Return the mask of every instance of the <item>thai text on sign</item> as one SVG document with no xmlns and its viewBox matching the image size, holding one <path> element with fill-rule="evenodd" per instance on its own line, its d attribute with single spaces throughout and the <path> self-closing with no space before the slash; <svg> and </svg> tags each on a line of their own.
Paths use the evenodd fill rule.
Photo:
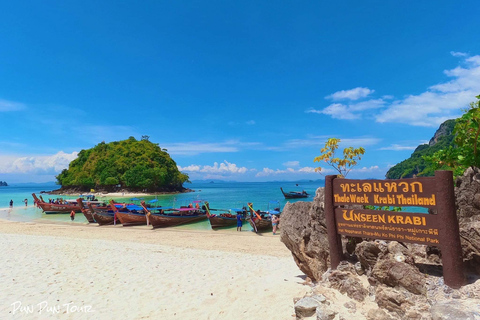
<svg viewBox="0 0 480 320">
<path fill-rule="evenodd" d="M 352 204 L 379 206 L 418 206 L 430 208 L 434 208 L 437 204 L 435 192 L 434 179 L 429 176 L 424 178 L 418 178 L 413 181 L 410 179 L 402 179 L 394 181 L 386 180 L 382 181 L 376 180 L 359 180 L 335 179 L 333 183 L 333 200 L 336 205 L 354 205 Z"/>
</svg>

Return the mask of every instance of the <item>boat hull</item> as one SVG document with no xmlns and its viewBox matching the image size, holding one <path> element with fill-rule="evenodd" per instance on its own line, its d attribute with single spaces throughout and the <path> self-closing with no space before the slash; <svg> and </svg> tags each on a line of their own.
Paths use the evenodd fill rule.
<svg viewBox="0 0 480 320">
<path fill-rule="evenodd" d="M 93 215 L 94 218 L 96 222 L 100 225 L 113 225 L 115 224 L 114 220 L 114 216 L 110 214 L 104 214 L 95 212 Z M 117 218 L 116 224 L 121 224 L 121 223 L 120 219 Z"/>
<path fill-rule="evenodd" d="M 56 213 L 64 214 L 71 213 L 72 210 L 78 213 L 82 211 L 81 210 L 80 205 L 67 205 L 69 204 L 64 205 L 58 204 L 42 203 L 38 203 L 38 204 L 44 212 L 44 213 L 49 214 L 58 214 Z"/>
<path fill-rule="evenodd" d="M 117 219 L 119 219 L 123 226 L 127 226 L 146 225 L 147 223 L 146 216 L 142 214 L 135 214 L 129 213 L 117 212 L 116 215 L 117 215 Z"/>
<path fill-rule="evenodd" d="M 91 212 L 87 210 L 82 210 L 83 213 L 85 217 L 89 223 L 94 223 L 96 222 Z"/>
<path fill-rule="evenodd" d="M 261 232 L 272 231 L 273 229 L 271 220 L 263 219 L 261 220 L 257 218 L 251 219 L 253 218 L 249 218 L 248 220 L 253 230 L 257 233 Z"/>
<path fill-rule="evenodd" d="M 209 220 L 210 224 L 212 229 L 224 227 L 232 227 L 237 225 L 237 220 L 236 218 L 232 218 L 222 217 L 214 216 L 216 217 L 210 217 Z M 243 223 L 246 221 L 242 220 Z"/>
<path fill-rule="evenodd" d="M 155 228 L 160 228 L 176 226 L 196 222 L 201 221 L 207 219 L 207 216 L 203 214 L 201 215 L 188 215 L 180 216 L 155 214 L 151 214 L 149 217 L 150 224 Z"/>
</svg>

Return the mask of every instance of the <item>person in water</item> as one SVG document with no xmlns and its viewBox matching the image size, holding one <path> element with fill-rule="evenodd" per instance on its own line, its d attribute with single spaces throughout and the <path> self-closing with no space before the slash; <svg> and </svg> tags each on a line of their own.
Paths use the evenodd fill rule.
<svg viewBox="0 0 480 320">
<path fill-rule="evenodd" d="M 11 198 L 10 203 L 10 208 L 14 207 L 13 206 L 13 201 Z"/>
<path fill-rule="evenodd" d="M 238 211 L 236 216 L 237 220 L 237 231 L 243 231 L 241 230 L 243 225 L 242 218 L 242 214 L 239 212 Z"/>
<path fill-rule="evenodd" d="M 75 216 L 75 212 L 73 209 L 70 214 L 71 220 L 72 222 L 74 220 Z"/>
</svg>

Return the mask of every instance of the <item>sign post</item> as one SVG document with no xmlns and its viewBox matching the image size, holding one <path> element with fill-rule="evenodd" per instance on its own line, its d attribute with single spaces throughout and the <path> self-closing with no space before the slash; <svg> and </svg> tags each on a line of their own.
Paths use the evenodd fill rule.
<svg viewBox="0 0 480 320">
<path fill-rule="evenodd" d="M 330 251 L 331 266 L 334 270 L 343 258 L 343 251 L 339 235 L 367 238 L 390 240 L 438 246 L 442 249 L 442 261 L 445 284 L 453 288 L 458 288 L 465 284 L 458 221 L 456 215 L 453 176 L 452 171 L 436 171 L 435 176 L 409 179 L 387 180 L 353 180 L 327 176 L 325 182 L 325 211 Z M 357 209 L 346 208 L 350 205 L 391 206 L 399 207 L 412 206 L 436 209 L 437 214 L 433 214 Z"/>
</svg>

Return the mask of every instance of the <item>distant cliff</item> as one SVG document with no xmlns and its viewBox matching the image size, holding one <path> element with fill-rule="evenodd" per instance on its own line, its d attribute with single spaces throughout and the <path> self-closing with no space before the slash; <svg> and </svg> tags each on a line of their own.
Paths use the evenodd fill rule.
<svg viewBox="0 0 480 320">
<path fill-rule="evenodd" d="M 451 119 L 446 121 L 440 125 L 439 129 L 438 129 L 430 140 L 428 144 L 419 145 L 412 154 L 411 157 L 390 168 L 386 174 L 386 178 L 389 179 L 410 178 L 414 176 L 434 176 L 434 169 L 424 161 L 423 156 L 430 155 L 453 144 L 453 137 L 454 139 L 453 131 L 455 124 L 455 119 Z"/>
<path fill-rule="evenodd" d="M 8 186 L 7 182 L 1 181 L 0 182 L 0 186 Z"/>
</svg>

